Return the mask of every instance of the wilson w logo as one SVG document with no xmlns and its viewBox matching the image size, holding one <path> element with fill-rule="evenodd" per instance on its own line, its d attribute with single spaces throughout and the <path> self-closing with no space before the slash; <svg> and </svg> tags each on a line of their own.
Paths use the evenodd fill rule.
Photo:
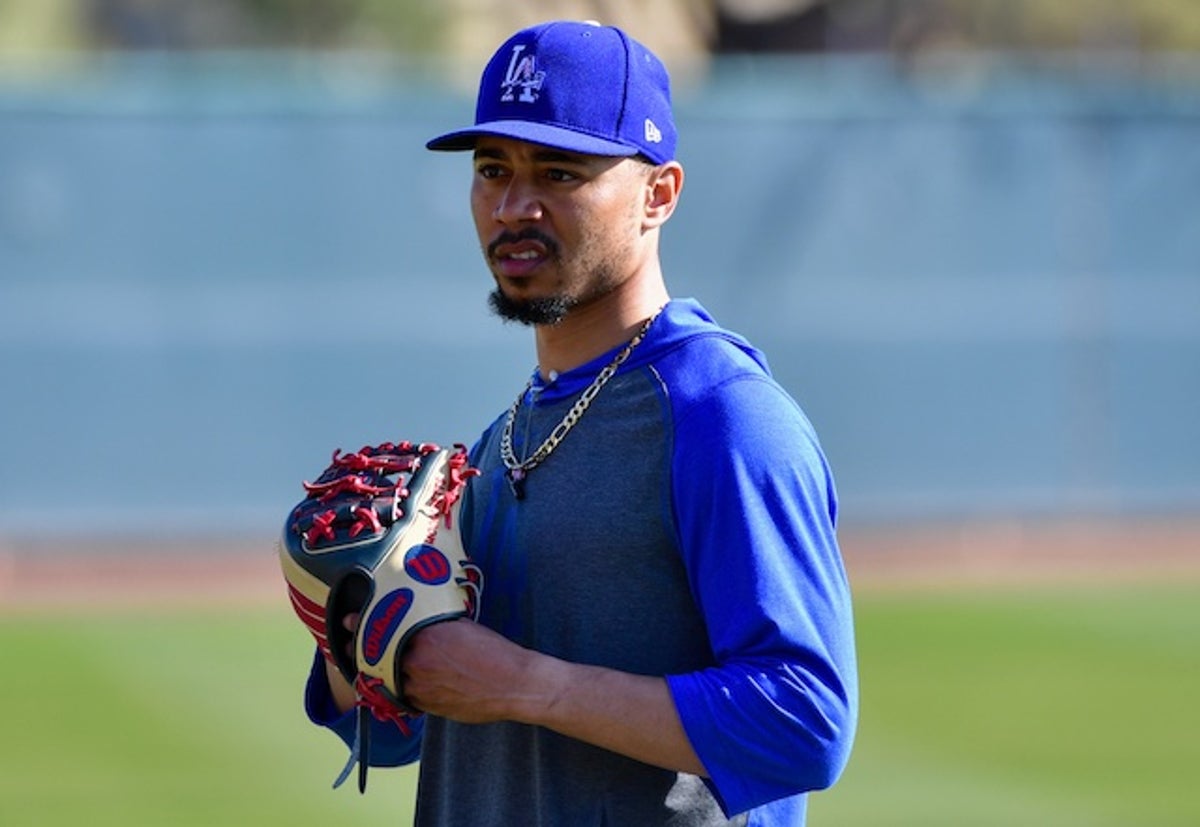
<svg viewBox="0 0 1200 827">
<path fill-rule="evenodd" d="M 451 569 L 450 562 L 442 552 L 434 546 L 424 544 L 413 547 L 405 554 L 404 567 L 409 576 L 420 583 L 434 585 L 446 582 L 451 577 Z"/>
</svg>

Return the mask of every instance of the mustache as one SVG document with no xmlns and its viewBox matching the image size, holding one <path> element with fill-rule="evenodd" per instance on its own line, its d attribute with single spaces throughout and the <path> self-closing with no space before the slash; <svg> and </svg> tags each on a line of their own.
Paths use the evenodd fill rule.
<svg viewBox="0 0 1200 827">
<path fill-rule="evenodd" d="M 556 256 L 558 252 L 558 245 L 556 241 L 538 229 L 530 227 L 515 233 L 504 231 L 487 246 L 487 253 L 489 258 L 495 258 L 498 248 L 503 245 L 517 243 L 523 241 L 536 241 L 546 248 L 547 252 L 552 256 Z"/>
</svg>

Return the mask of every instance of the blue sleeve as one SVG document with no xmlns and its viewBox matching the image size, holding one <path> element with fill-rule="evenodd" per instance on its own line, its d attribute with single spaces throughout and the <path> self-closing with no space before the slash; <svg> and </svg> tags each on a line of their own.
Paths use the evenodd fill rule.
<svg viewBox="0 0 1200 827">
<path fill-rule="evenodd" d="M 767 377 L 744 376 L 728 382 L 676 418 L 672 476 L 676 524 L 693 592 L 707 624 L 716 666 L 699 672 L 667 677 L 687 736 L 710 775 L 710 785 L 729 813 L 741 812 L 779 798 L 829 786 L 838 778 L 848 759 L 857 721 L 857 676 L 850 592 L 835 534 L 836 496 L 830 471 L 810 424 L 792 399 Z"/>
<path fill-rule="evenodd" d="M 305 710 L 311 722 L 331 730 L 351 749 L 354 741 L 357 717 L 355 709 L 342 714 L 335 705 L 325 672 L 324 657 L 317 649 L 305 690 Z M 415 762 L 419 757 L 424 721 L 424 716 L 410 720 L 410 734 L 406 737 L 398 727 L 389 722 L 382 722 L 372 717 L 371 722 L 369 764 L 373 766 L 399 766 Z"/>
</svg>

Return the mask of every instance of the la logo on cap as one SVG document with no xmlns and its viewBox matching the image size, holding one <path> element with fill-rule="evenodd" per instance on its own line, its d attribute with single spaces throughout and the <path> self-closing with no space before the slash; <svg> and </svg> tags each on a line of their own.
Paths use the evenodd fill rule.
<svg viewBox="0 0 1200 827">
<path fill-rule="evenodd" d="M 518 44 L 513 47 L 506 75 L 501 83 L 502 93 L 500 98 L 501 102 L 513 102 L 517 88 L 521 90 L 518 98 L 521 102 L 532 103 L 536 101 L 545 78 L 545 72 L 537 69 L 536 55 L 530 54 L 522 56 L 527 44 Z"/>
</svg>

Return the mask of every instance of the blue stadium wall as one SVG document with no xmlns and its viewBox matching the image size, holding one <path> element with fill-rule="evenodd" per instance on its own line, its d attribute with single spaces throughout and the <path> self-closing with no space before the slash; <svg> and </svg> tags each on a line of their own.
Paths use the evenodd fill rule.
<svg viewBox="0 0 1200 827">
<path fill-rule="evenodd" d="M 1200 67 L 980 63 L 948 73 L 862 61 L 724 63 L 679 85 L 677 104 L 687 178 L 683 202 L 664 234 L 664 260 L 672 293 L 700 298 L 717 318 L 763 347 L 776 374 L 813 418 L 836 470 L 846 522 L 974 516 L 1197 512 L 1200 504 Z M 491 318 L 484 302 L 489 285 L 466 209 L 469 160 L 423 150 L 423 140 L 470 117 L 471 96 L 439 86 L 431 72 L 357 59 L 203 57 L 111 60 L 54 75 L 0 77 L 0 533 L 273 529 L 332 448 L 401 437 L 468 442 L 513 399 L 534 364 L 529 332 Z"/>
</svg>

